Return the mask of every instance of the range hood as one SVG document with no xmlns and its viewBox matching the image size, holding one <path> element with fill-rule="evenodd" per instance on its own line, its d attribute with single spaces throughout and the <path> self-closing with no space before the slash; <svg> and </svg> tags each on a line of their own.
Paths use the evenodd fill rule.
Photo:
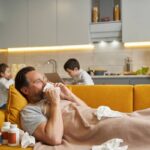
<svg viewBox="0 0 150 150">
<path fill-rule="evenodd" d="M 121 38 L 121 32 L 122 26 L 120 21 L 116 22 L 117 21 L 112 21 L 108 22 L 104 22 L 94 23 L 90 24 L 90 30 L 91 40 L 94 44 L 95 43 L 99 42 L 103 40 L 104 41 L 108 41 L 119 40 L 120 42 Z"/>
</svg>

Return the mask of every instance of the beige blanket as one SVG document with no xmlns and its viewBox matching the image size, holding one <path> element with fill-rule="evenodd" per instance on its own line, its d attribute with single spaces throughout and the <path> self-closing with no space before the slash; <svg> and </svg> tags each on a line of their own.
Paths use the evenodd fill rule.
<svg viewBox="0 0 150 150">
<path fill-rule="evenodd" d="M 95 109 L 80 107 L 82 106 L 77 106 L 73 104 L 68 104 L 63 107 L 62 111 L 64 124 L 64 135 L 62 144 L 58 146 L 51 146 L 45 145 L 39 142 L 35 145 L 34 150 L 91 150 L 92 146 L 95 145 L 99 145 L 113 138 L 120 138 L 124 140 L 124 144 L 129 146 L 129 150 L 150 150 L 150 109 L 147 109 L 129 114 L 123 114 L 123 116 L 119 118 L 103 118 L 99 121 L 96 117 L 94 113 Z"/>
</svg>

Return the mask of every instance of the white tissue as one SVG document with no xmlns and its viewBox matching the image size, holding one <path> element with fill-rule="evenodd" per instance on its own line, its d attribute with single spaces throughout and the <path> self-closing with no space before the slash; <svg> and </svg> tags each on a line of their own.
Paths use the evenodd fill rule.
<svg viewBox="0 0 150 150">
<path fill-rule="evenodd" d="M 128 146 L 127 145 L 123 146 L 120 146 L 120 144 L 124 141 L 122 139 L 114 138 L 116 139 L 112 139 L 100 145 L 96 145 L 92 146 L 92 150 L 127 150 L 128 148 Z"/>
<path fill-rule="evenodd" d="M 122 113 L 120 112 L 111 110 L 109 107 L 105 106 L 102 106 L 98 107 L 95 113 L 95 115 L 96 115 L 98 120 L 99 120 L 103 117 L 122 117 Z"/>
<path fill-rule="evenodd" d="M 31 137 L 27 132 L 25 132 L 22 137 L 21 142 L 21 147 L 24 148 L 25 148 L 29 146 L 33 147 L 35 144 L 35 139 L 32 135 Z"/>
<path fill-rule="evenodd" d="M 53 84 L 49 83 L 46 83 L 45 88 L 44 86 L 43 91 L 44 93 L 47 89 L 54 88 Z"/>
<path fill-rule="evenodd" d="M 60 88 L 61 87 L 54 87 L 54 85 L 50 83 L 46 83 L 45 87 L 43 88 L 43 92 L 44 92 L 48 89 L 55 90 L 58 94 L 59 96 L 61 91 Z"/>
</svg>

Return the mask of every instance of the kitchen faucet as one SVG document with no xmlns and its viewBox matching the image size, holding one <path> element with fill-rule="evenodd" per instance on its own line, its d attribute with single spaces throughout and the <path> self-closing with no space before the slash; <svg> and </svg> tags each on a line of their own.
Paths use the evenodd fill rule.
<svg viewBox="0 0 150 150">
<path fill-rule="evenodd" d="M 49 59 L 47 62 L 47 64 L 52 64 L 53 68 L 53 72 L 57 72 L 57 63 L 55 59 Z"/>
</svg>

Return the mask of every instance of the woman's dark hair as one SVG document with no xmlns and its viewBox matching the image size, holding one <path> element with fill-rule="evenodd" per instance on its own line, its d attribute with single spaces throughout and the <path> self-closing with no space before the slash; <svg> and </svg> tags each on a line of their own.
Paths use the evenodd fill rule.
<svg viewBox="0 0 150 150">
<path fill-rule="evenodd" d="M 21 88 L 25 86 L 28 86 L 29 84 L 27 80 L 26 75 L 28 72 L 36 70 L 35 69 L 35 68 L 31 66 L 27 66 L 29 67 L 25 67 L 20 70 L 17 74 L 15 78 L 15 88 L 23 95 L 25 95 L 21 92 Z"/>
<path fill-rule="evenodd" d="M 73 58 L 71 58 L 68 60 L 67 61 L 64 65 L 64 69 L 66 70 L 69 69 L 74 70 L 76 68 L 80 69 L 80 65 L 77 59 Z"/>
<path fill-rule="evenodd" d="M 5 73 L 6 69 L 10 66 L 6 65 L 8 64 L 2 63 L 0 65 L 0 73 Z M 1 76 L 0 75 L 0 77 L 1 77 Z"/>
</svg>

